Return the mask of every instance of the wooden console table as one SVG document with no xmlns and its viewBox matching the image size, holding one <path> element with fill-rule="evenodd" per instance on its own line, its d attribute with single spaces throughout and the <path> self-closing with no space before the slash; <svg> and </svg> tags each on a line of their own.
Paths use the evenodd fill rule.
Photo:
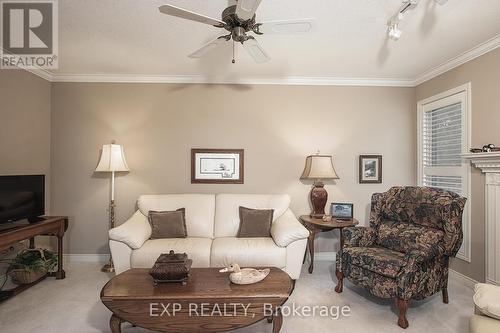
<svg viewBox="0 0 500 333">
<path fill-rule="evenodd" d="M 313 218 L 308 215 L 301 215 L 300 218 L 301 223 L 309 230 L 310 234 L 308 238 L 308 247 L 310 255 L 310 265 L 308 271 L 310 274 L 313 272 L 314 264 L 314 244 L 316 233 L 321 232 L 330 231 L 335 229 L 339 229 L 340 237 L 340 249 L 342 249 L 344 244 L 344 238 L 342 232 L 343 228 L 356 226 L 359 222 L 355 219 L 341 220 L 334 218 L 330 221 L 326 222 L 321 219 Z M 304 257 L 304 263 L 305 261 L 305 255 Z"/>
<path fill-rule="evenodd" d="M 49 273 L 33 283 L 25 285 L 20 285 L 16 288 L 0 292 L 0 301 L 3 301 L 25 290 L 39 282 L 48 276 L 53 276 L 57 279 L 65 279 L 65 272 L 63 268 L 63 236 L 68 227 L 68 218 L 64 216 L 48 216 L 37 222 L 18 226 L 0 231 L 0 251 L 8 249 L 11 246 L 21 241 L 28 239 L 30 240 L 30 248 L 34 248 L 34 238 L 39 235 L 56 236 L 58 240 L 58 267 L 57 272 Z"/>
</svg>

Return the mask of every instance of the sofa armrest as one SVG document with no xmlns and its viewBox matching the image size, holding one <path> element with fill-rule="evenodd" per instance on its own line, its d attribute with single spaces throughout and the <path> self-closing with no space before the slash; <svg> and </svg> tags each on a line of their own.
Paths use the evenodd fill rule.
<svg viewBox="0 0 500 333">
<path fill-rule="evenodd" d="M 134 213 L 134 215 L 125 222 L 119 226 L 109 230 L 109 236 L 110 240 L 118 241 L 127 244 L 130 248 L 135 249 L 141 248 L 145 241 L 151 237 L 152 230 L 147 218 L 139 210 Z"/>
<path fill-rule="evenodd" d="M 309 236 L 309 232 L 297 219 L 290 209 L 287 209 L 283 215 L 273 222 L 271 229 L 271 235 L 274 241 L 278 246 L 282 247 L 286 247 L 294 241 L 307 238 Z"/>
<path fill-rule="evenodd" d="M 376 236 L 375 232 L 372 228 L 368 227 L 351 227 L 343 229 L 344 243 L 344 247 L 368 247 L 374 245 L 376 240 Z"/>
</svg>

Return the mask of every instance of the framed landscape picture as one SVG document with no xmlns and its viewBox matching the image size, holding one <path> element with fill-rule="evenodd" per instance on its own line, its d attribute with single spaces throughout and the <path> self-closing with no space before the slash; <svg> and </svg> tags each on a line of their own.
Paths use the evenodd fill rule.
<svg viewBox="0 0 500 333">
<path fill-rule="evenodd" d="M 222 184 L 244 184 L 244 149 L 191 149 L 191 183 Z"/>
<path fill-rule="evenodd" d="M 359 155 L 359 183 L 382 183 L 382 155 Z"/>
</svg>

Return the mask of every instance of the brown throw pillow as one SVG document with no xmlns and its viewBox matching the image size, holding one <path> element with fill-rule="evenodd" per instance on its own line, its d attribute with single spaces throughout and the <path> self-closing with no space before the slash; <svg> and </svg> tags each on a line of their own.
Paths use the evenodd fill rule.
<svg viewBox="0 0 500 333">
<path fill-rule="evenodd" d="M 240 206 L 239 209 L 240 224 L 238 232 L 237 237 L 241 238 L 246 237 L 270 237 L 271 222 L 272 224 L 274 209 L 253 209 L 247 208 Z"/>
<path fill-rule="evenodd" d="M 152 232 L 151 239 L 168 238 L 187 238 L 187 232 L 185 218 L 185 208 L 181 208 L 174 211 L 149 211 L 148 218 L 152 228 Z"/>
</svg>

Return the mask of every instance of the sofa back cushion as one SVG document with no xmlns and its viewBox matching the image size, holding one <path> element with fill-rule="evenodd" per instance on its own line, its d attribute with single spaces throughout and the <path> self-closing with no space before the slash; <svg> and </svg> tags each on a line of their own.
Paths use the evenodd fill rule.
<svg viewBox="0 0 500 333">
<path fill-rule="evenodd" d="M 198 237 L 213 238 L 215 207 L 215 195 L 211 194 L 165 194 L 161 195 L 143 195 L 138 198 L 138 208 L 144 216 L 148 216 L 149 211 L 174 211 L 181 208 L 185 208 L 185 216 L 187 235 L 189 237 Z"/>
<path fill-rule="evenodd" d="M 388 221 L 383 221 L 380 225 L 377 240 L 378 245 L 398 252 L 407 253 L 413 250 L 418 250 L 424 253 L 432 254 L 436 254 L 440 253 L 440 247 L 443 247 L 444 243 L 444 232 L 438 229 L 404 223 Z"/>
<path fill-rule="evenodd" d="M 238 232 L 240 224 L 239 207 L 241 206 L 253 209 L 274 209 L 273 222 L 284 214 L 290 204 L 290 199 L 289 195 L 275 194 L 218 194 L 216 197 L 216 203 L 215 222 L 214 237 L 235 237 Z"/>
</svg>

